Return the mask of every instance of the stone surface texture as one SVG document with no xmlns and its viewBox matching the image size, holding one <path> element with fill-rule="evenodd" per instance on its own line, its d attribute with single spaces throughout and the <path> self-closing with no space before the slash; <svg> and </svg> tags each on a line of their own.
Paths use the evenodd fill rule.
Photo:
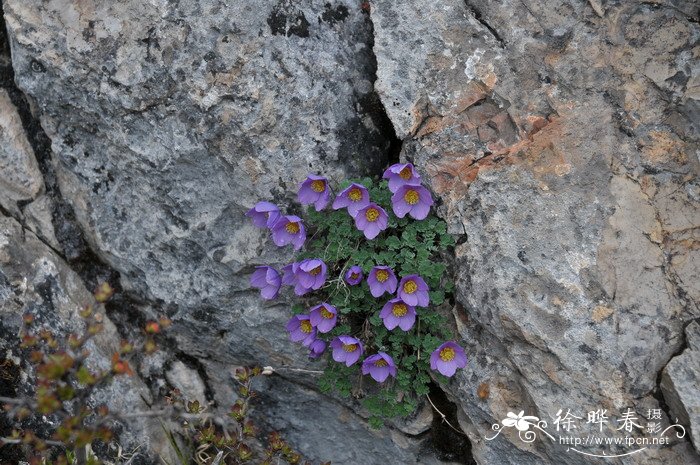
<svg viewBox="0 0 700 465">
<path fill-rule="evenodd" d="M 686 3 L 527 1 L 486 1 L 396 2 L 378 0 L 371 4 L 378 66 L 376 87 L 403 144 L 402 159 L 415 162 L 442 203 L 440 211 L 455 234 L 466 234 L 466 240 L 456 248 L 457 305 L 454 312 L 461 338 L 473 354 L 469 370 L 461 371 L 448 393 L 462 408 L 462 424 L 469 433 L 478 463 L 559 463 L 564 452 L 569 463 L 591 463 L 591 458 L 565 452 L 566 446 L 552 445 L 546 438 L 525 445 L 514 431 L 505 431 L 492 443 L 490 425 L 521 409 L 550 423 L 558 410 L 570 408 L 580 416 L 599 407 L 617 413 L 629 408 L 643 416 L 649 408 L 661 408 L 657 383 L 660 371 L 684 345 L 683 325 L 699 316 L 698 245 L 700 221 L 700 195 L 698 149 L 698 9 Z M 686 438 L 672 446 L 618 459 L 619 463 L 697 463 L 699 457 Z M 684 401 L 697 404 L 697 390 Z"/>
<path fill-rule="evenodd" d="M 291 213 L 301 213 L 293 194 L 308 172 L 322 172 L 336 182 L 349 175 L 377 175 L 397 156 L 415 164 L 435 196 L 438 211 L 458 238 L 453 267 L 457 288 L 453 312 L 455 337 L 467 350 L 471 362 L 443 390 L 456 407 L 460 426 L 471 440 L 473 457 L 451 457 L 460 463 L 497 464 L 594 464 L 600 460 L 570 451 L 542 436 L 527 444 L 511 428 L 492 440 L 492 425 L 521 410 L 550 422 L 560 408 L 580 415 L 600 407 L 617 416 L 629 408 L 643 418 L 649 409 L 662 409 L 664 424 L 678 418 L 693 431 L 667 446 L 608 460 L 611 464 L 698 464 L 698 328 L 700 291 L 700 143 L 700 25 L 694 1 L 541 0 L 271 1 L 1 0 L 9 43 L 0 46 L 0 177 L 0 293 L 3 348 L 10 348 L 12 332 L 26 308 L 38 308 L 58 330 L 69 326 L 75 307 L 91 297 L 86 291 L 104 276 L 118 281 L 119 294 L 107 311 L 113 323 L 106 339 L 136 334 L 142 321 L 165 314 L 173 320 L 168 350 L 143 360 L 132 389 L 157 400 L 174 388 L 225 410 L 236 398 L 232 374 L 239 365 L 271 365 L 278 371 L 258 384 L 265 427 L 278 429 L 310 459 L 340 464 L 437 463 L 444 457 L 430 439 L 431 410 L 424 410 L 411 422 L 372 432 L 355 402 L 319 395 L 312 376 L 288 368 L 319 369 L 284 333 L 292 294 L 267 304 L 248 285 L 254 265 L 288 263 L 292 251 L 275 247 L 266 233 L 252 226 L 243 214 L 259 200 L 273 201 Z M 168 453 L 157 433 L 143 450 L 144 458 Z M 139 422 L 124 429 L 124 438 L 139 438 L 150 425 Z M 141 400 L 122 396 L 123 407 Z"/>
<path fill-rule="evenodd" d="M 693 443 L 696 449 L 700 448 L 700 400 L 697 395 L 700 381 L 700 324 L 695 320 L 686 327 L 687 348 L 681 354 L 673 358 L 664 369 L 660 385 L 670 409 L 671 413 L 685 424 L 690 425 Z"/>
<path fill-rule="evenodd" d="M 0 206 L 9 211 L 17 213 L 19 209 L 16 202 L 30 201 L 36 198 L 43 189 L 43 179 L 32 149 L 28 141 L 18 112 L 5 89 L 0 89 Z"/>
</svg>

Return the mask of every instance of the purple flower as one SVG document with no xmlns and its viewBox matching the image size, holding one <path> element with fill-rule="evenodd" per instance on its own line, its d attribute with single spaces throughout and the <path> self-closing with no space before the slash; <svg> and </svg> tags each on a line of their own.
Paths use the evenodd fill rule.
<svg viewBox="0 0 700 465">
<path fill-rule="evenodd" d="M 385 293 L 393 294 L 397 288 L 397 279 L 392 269 L 386 266 L 374 266 L 368 276 L 367 280 L 371 293 L 375 298 L 379 297 Z"/>
<path fill-rule="evenodd" d="M 403 278 L 400 282 L 398 288 L 398 297 L 409 305 L 416 306 L 427 307 L 429 303 L 429 288 L 423 279 L 417 275 L 410 275 Z"/>
<path fill-rule="evenodd" d="M 294 342 L 302 342 L 303 345 L 308 347 L 313 343 L 316 338 L 317 330 L 312 325 L 308 315 L 294 315 L 288 322 L 286 326 L 287 331 L 290 333 L 290 339 Z"/>
<path fill-rule="evenodd" d="M 430 361 L 431 369 L 436 370 L 445 376 L 449 377 L 453 376 L 457 368 L 462 368 L 466 366 L 467 358 L 463 349 L 453 341 L 448 341 L 439 346 L 431 355 Z"/>
<path fill-rule="evenodd" d="M 430 206 L 433 205 L 433 200 L 429 191 L 424 186 L 404 185 L 399 187 L 391 198 L 393 210 L 397 217 L 402 218 L 407 214 L 417 220 L 422 220 L 426 218 L 430 210 Z"/>
<path fill-rule="evenodd" d="M 299 217 L 292 215 L 282 216 L 271 227 L 273 241 L 278 246 L 284 246 L 291 243 L 294 247 L 294 250 L 300 250 L 304 243 L 306 238 L 306 232 L 302 221 Z"/>
<path fill-rule="evenodd" d="M 375 238 L 381 231 L 387 228 L 388 221 L 388 217 L 384 209 L 373 203 L 370 204 L 358 211 L 357 215 L 354 217 L 356 227 L 363 232 L 366 238 L 370 240 Z"/>
<path fill-rule="evenodd" d="M 298 270 L 299 262 L 294 262 L 287 265 L 282 268 L 283 276 L 282 280 L 282 284 L 287 285 L 291 285 L 293 286 L 297 284 L 296 274 L 294 273 Z"/>
<path fill-rule="evenodd" d="M 344 362 L 349 367 L 358 361 L 363 352 L 362 343 L 357 339 L 350 336 L 342 335 L 335 338 L 330 344 L 330 346 L 333 350 L 332 357 L 337 362 Z"/>
<path fill-rule="evenodd" d="M 289 264 L 282 268 L 283 273 L 282 284 L 286 285 L 290 285 L 295 287 L 295 294 L 299 295 L 303 295 L 307 293 L 310 289 L 305 287 L 299 282 L 298 277 L 300 270 L 299 271 L 300 262 L 294 262 Z"/>
<path fill-rule="evenodd" d="M 265 299 L 273 299 L 277 297 L 281 284 L 281 278 L 279 272 L 273 268 L 268 266 L 257 266 L 255 271 L 251 276 L 250 281 L 252 286 L 261 290 L 261 296 Z"/>
<path fill-rule="evenodd" d="M 359 184 L 353 183 L 337 195 L 333 203 L 332 208 L 335 210 L 342 208 L 347 207 L 348 212 L 351 216 L 355 217 L 358 211 L 368 205 L 370 202 L 369 194 L 366 188 Z"/>
<path fill-rule="evenodd" d="M 304 205 L 314 204 L 316 211 L 320 211 L 326 207 L 330 198 L 330 189 L 328 186 L 327 179 L 323 177 L 309 174 L 306 180 L 301 183 L 298 193 L 299 202 Z"/>
<path fill-rule="evenodd" d="M 389 188 L 392 193 L 396 192 L 398 188 L 404 185 L 421 185 L 420 176 L 416 172 L 411 162 L 406 164 L 395 164 L 389 167 L 383 174 L 383 178 L 389 180 Z"/>
<path fill-rule="evenodd" d="M 309 346 L 310 350 L 309 357 L 313 359 L 320 357 L 326 349 L 326 342 L 320 339 L 315 339 Z"/>
<path fill-rule="evenodd" d="M 282 270 L 284 274 L 281 282 L 286 285 L 293 285 L 295 288 L 295 294 L 300 296 L 305 294 L 312 290 L 316 290 L 322 287 L 325 282 L 327 275 L 327 266 L 321 259 L 307 259 L 300 262 L 295 262 L 285 266 Z"/>
<path fill-rule="evenodd" d="M 410 330 L 414 325 L 416 318 L 416 314 L 415 307 L 408 305 L 399 298 L 394 298 L 385 304 L 380 313 L 380 318 L 382 318 L 385 326 L 389 330 L 393 330 L 397 325 L 404 331 Z"/>
<path fill-rule="evenodd" d="M 358 284 L 362 281 L 363 277 L 362 269 L 356 265 L 349 268 L 346 272 L 344 278 L 347 284 L 353 286 Z"/>
<path fill-rule="evenodd" d="M 309 315 L 311 323 L 320 333 L 328 333 L 335 327 L 337 320 L 337 311 L 335 307 L 324 302 L 312 308 Z"/>
<path fill-rule="evenodd" d="M 245 215 L 252 218 L 253 224 L 258 227 L 272 227 L 280 216 L 279 210 L 277 206 L 269 202 L 261 201 L 256 204 L 253 208 L 248 211 Z"/>
<path fill-rule="evenodd" d="M 396 377 L 397 369 L 391 357 L 387 354 L 383 352 L 378 352 L 377 354 L 367 357 L 362 364 L 362 372 L 364 375 L 369 374 L 376 381 L 381 383 L 386 380 L 389 375 Z"/>
<path fill-rule="evenodd" d="M 298 271 L 296 273 L 298 282 L 304 287 L 308 289 L 318 290 L 322 287 L 326 280 L 327 274 L 327 266 L 322 260 L 313 258 L 315 259 L 308 259 L 304 260 L 299 263 Z"/>
</svg>

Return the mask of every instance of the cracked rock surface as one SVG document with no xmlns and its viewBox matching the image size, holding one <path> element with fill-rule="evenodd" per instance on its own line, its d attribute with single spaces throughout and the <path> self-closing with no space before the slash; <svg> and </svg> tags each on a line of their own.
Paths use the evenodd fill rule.
<svg viewBox="0 0 700 465">
<path fill-rule="evenodd" d="M 69 304 L 83 302 L 98 279 L 115 279 L 120 293 L 107 310 L 115 338 L 133 335 L 144 320 L 165 314 L 173 320 L 168 351 L 143 360 L 134 388 L 156 398 L 176 387 L 224 409 L 234 401 L 232 372 L 237 365 L 260 364 L 280 368 L 278 376 L 260 381 L 260 413 L 310 459 L 343 464 L 436 463 L 445 458 L 429 439 L 430 414 L 379 432 L 369 430 L 356 404 L 318 394 L 313 379 L 284 367 L 319 369 L 284 334 L 291 294 L 266 304 L 247 283 L 255 264 L 287 264 L 292 252 L 278 249 L 242 215 L 258 200 L 270 200 L 297 214 L 293 193 L 307 172 L 323 172 L 332 178 L 379 173 L 391 160 L 396 137 L 402 142 L 401 159 L 414 162 L 438 201 L 438 211 L 459 238 L 453 263 L 457 288 L 454 316 L 455 334 L 470 356 L 470 363 L 445 387 L 478 464 L 591 464 L 600 462 L 542 438 L 526 444 L 511 429 L 490 442 L 491 425 L 520 410 L 548 421 L 561 408 L 584 413 L 601 407 L 615 416 L 630 407 L 642 418 L 649 409 L 662 409 L 665 424 L 677 417 L 691 425 L 692 433 L 663 447 L 608 461 L 615 464 L 698 463 L 697 321 L 700 316 L 700 171 L 698 135 L 700 88 L 698 7 L 693 1 L 537 0 L 340 1 L 81 1 L 1 0 L 9 42 L 0 42 L 0 296 L 3 315 L 1 340 L 6 348 L 23 311 L 39 307 L 60 327 L 70 321 Z M 167 453 L 157 435 L 143 457 Z M 137 438 L 150 426 L 136 424 L 122 433 Z"/>
<path fill-rule="evenodd" d="M 660 386 L 671 412 L 675 417 L 681 419 L 683 423 L 690 426 L 692 435 L 691 439 L 697 450 L 700 445 L 700 401 L 697 388 L 700 383 L 700 324 L 696 321 L 689 323 L 686 329 L 687 347 L 681 354 L 673 358 L 663 370 Z"/>
<path fill-rule="evenodd" d="M 377 90 L 403 142 L 402 159 L 416 163 L 442 202 L 440 210 L 453 232 L 467 237 L 456 249 L 457 305 L 454 312 L 461 339 L 472 355 L 468 370 L 460 371 L 447 393 L 462 408 L 462 425 L 471 437 L 478 463 L 521 464 L 562 463 L 593 463 L 590 457 L 574 454 L 544 438 L 527 445 L 513 428 L 490 443 L 491 425 L 520 410 L 551 423 L 559 409 L 570 409 L 579 416 L 602 407 L 617 416 L 630 408 L 643 419 L 649 409 L 665 408 L 657 382 L 661 371 L 684 344 L 683 329 L 687 322 L 698 318 L 700 205 L 698 146 L 698 8 L 682 2 L 457 1 L 401 3 L 379 0 L 372 3 L 378 70 Z M 695 463 L 700 459 L 687 437 L 667 447 L 616 459 L 617 463 Z M 688 350 L 665 370 L 691 384 L 698 367 L 676 368 L 694 352 Z M 681 384 L 677 408 L 695 411 L 699 393 L 689 394 Z"/>
</svg>

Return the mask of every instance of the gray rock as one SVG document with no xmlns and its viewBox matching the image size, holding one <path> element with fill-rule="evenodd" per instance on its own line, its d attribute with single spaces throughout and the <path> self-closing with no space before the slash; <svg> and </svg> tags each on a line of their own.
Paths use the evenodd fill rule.
<svg viewBox="0 0 700 465">
<path fill-rule="evenodd" d="M 282 376 L 276 376 L 269 378 L 261 378 L 252 385 L 259 395 L 258 407 L 260 414 L 255 416 L 263 421 L 267 428 L 277 431 L 285 431 L 286 439 L 307 457 L 317 463 L 331 460 L 335 463 L 378 465 L 387 463 L 416 464 L 434 464 L 445 463 L 436 459 L 434 453 L 425 447 L 426 437 L 415 437 L 387 428 L 378 431 L 369 429 L 362 418 L 341 402 L 329 402 L 327 398 L 314 390 L 294 382 L 290 382 Z M 322 430 L 328 439 L 319 441 L 318 436 L 310 431 L 310 427 Z M 342 447 L 346 436 L 351 436 L 353 447 Z"/>
<path fill-rule="evenodd" d="M 16 202 L 30 201 L 36 198 L 43 189 L 43 179 L 32 149 L 28 141 L 19 115 L 8 94 L 4 89 L 0 89 L 0 206 L 15 214 L 19 214 L 19 207 Z"/>
<path fill-rule="evenodd" d="M 500 422 L 509 411 L 535 415 L 551 424 L 557 410 L 569 408 L 585 421 L 587 411 L 605 407 L 618 418 L 628 407 L 643 415 L 650 409 L 662 408 L 656 399 L 658 374 L 682 345 L 684 322 L 699 316 L 697 251 L 698 211 L 698 134 L 692 118 L 698 95 L 683 83 L 699 70 L 687 60 L 700 29 L 678 9 L 660 6 L 553 1 L 516 2 L 454 1 L 403 3 L 373 1 L 372 16 L 376 32 L 377 88 L 399 136 L 404 139 L 402 159 L 414 162 L 441 203 L 439 210 L 456 234 L 465 234 L 466 241 L 456 248 L 457 305 L 455 313 L 460 338 L 472 356 L 469 367 L 459 373 L 448 392 L 462 410 L 461 423 L 471 438 L 478 463 L 562 463 L 591 463 L 598 460 L 574 453 L 541 437 L 530 445 L 505 430 L 493 442 L 491 425 Z M 656 448 L 619 459 L 619 463 L 694 463 L 700 459 L 685 438 L 666 448 Z"/>
<path fill-rule="evenodd" d="M 52 216 L 54 208 L 54 204 L 50 196 L 44 195 L 40 195 L 37 199 L 25 206 L 22 212 L 22 216 L 27 227 L 39 237 L 48 245 L 55 250 L 60 251 L 61 246 L 55 235 Z"/>
<path fill-rule="evenodd" d="M 682 424 L 690 426 L 691 438 L 696 450 L 700 449 L 700 400 L 698 396 L 698 391 L 700 367 L 700 324 L 696 320 L 686 327 L 687 348 L 681 354 L 673 358 L 663 370 L 660 387 L 674 417 L 679 419 Z"/>
<path fill-rule="evenodd" d="M 183 362 L 178 360 L 174 362 L 170 368 L 166 373 L 166 378 L 171 385 L 180 391 L 184 399 L 188 401 L 198 401 L 203 404 L 206 399 L 205 390 L 205 386 L 197 371 L 187 367 Z"/>
</svg>

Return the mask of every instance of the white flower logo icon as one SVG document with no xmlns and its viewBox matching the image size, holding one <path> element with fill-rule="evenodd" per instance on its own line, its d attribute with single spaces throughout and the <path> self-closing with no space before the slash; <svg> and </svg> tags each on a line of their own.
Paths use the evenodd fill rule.
<svg viewBox="0 0 700 465">
<path fill-rule="evenodd" d="M 546 421 L 542 420 L 535 416 L 524 415 L 525 411 L 520 411 L 517 415 L 512 412 L 508 412 L 506 418 L 501 421 L 502 426 L 498 423 L 492 424 L 492 430 L 496 432 L 494 436 L 485 438 L 488 440 L 494 440 L 501 432 L 503 427 L 510 428 L 516 428 L 518 431 L 518 435 L 523 442 L 530 443 L 536 439 L 537 433 L 529 428 L 532 427 L 543 433 L 553 441 L 555 441 L 554 437 L 552 436 L 543 429 L 547 427 Z"/>
<path fill-rule="evenodd" d="M 520 411 L 518 415 L 517 415 L 512 412 L 507 412 L 507 418 L 502 420 L 502 424 L 507 427 L 514 427 L 520 431 L 527 431 L 532 425 L 536 425 L 540 418 L 533 416 L 525 416 L 524 411 Z"/>
</svg>

